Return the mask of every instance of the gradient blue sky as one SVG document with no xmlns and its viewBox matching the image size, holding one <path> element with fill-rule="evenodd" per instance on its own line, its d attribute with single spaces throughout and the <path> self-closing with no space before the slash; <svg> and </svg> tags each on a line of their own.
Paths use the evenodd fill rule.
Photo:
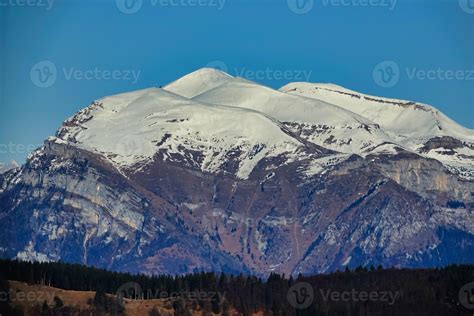
<svg viewBox="0 0 474 316">
<path fill-rule="evenodd" d="M 118 9 L 115 0 L 55 0 L 50 10 L 40 6 L 18 6 L 22 0 L 0 0 L 0 143 L 9 147 L 0 151 L 0 162 L 12 159 L 23 162 L 29 149 L 40 143 L 49 135 L 53 135 L 63 120 L 102 96 L 153 86 L 163 85 L 214 61 L 223 61 L 232 75 L 243 70 L 270 72 L 257 81 L 277 89 L 289 81 L 301 81 L 297 71 L 304 70 L 311 73 L 309 81 L 334 83 L 369 94 L 413 100 L 434 105 L 458 122 L 474 129 L 474 78 L 448 80 L 438 76 L 431 80 L 411 78 L 406 72 L 414 69 L 462 71 L 467 77 L 474 64 L 474 12 L 462 9 L 462 1 L 474 8 L 474 0 L 398 0 L 394 10 L 380 6 L 363 7 L 364 0 L 347 0 L 350 6 L 338 6 L 336 1 L 314 0 L 314 8 L 306 14 L 297 14 L 290 9 L 287 0 L 227 0 L 221 11 L 215 6 L 192 7 L 146 0 L 139 11 L 133 14 L 125 14 Z M 64 72 L 73 69 L 84 70 L 131 70 L 141 73 L 135 83 L 123 77 L 108 80 L 67 78 Z M 372 76 L 375 65 L 387 60 L 395 61 L 400 69 L 400 80 L 394 87 L 386 88 L 377 85 Z M 42 88 L 35 85 L 30 75 L 33 65 L 45 60 L 53 62 L 58 72 L 56 81 L 50 87 Z M 295 78 L 291 80 L 275 78 L 275 71 L 291 72 Z M 219 0 L 199 0 L 211 4 Z M 189 4 L 191 0 L 174 0 Z"/>
</svg>

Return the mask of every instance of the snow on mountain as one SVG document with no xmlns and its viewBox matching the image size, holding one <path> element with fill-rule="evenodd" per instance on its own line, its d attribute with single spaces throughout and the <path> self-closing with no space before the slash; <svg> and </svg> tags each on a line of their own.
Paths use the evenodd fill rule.
<svg viewBox="0 0 474 316">
<path fill-rule="evenodd" d="M 369 96 L 329 84 L 291 83 L 278 91 L 242 78 L 235 78 L 219 70 L 204 68 L 187 75 L 169 84 L 163 89 L 148 89 L 104 98 L 78 113 L 74 118 L 67 122 L 59 133 L 59 139 L 76 142 L 86 149 L 100 152 L 119 166 L 131 166 L 138 162 L 149 161 L 158 154 L 164 155 L 164 159 L 181 160 L 204 171 L 215 172 L 230 152 L 238 150 L 242 156 L 240 176 L 247 177 L 259 159 L 254 160 L 250 148 L 263 146 L 267 150 L 259 152 L 261 158 L 286 151 L 287 140 L 294 144 L 300 142 L 296 138 L 300 137 L 318 145 L 345 154 L 395 154 L 398 146 L 441 161 L 454 172 L 465 178 L 474 177 L 474 168 L 472 162 L 474 155 L 474 132 L 457 124 L 433 107 L 413 102 Z M 265 124 L 246 124 L 243 130 L 240 122 L 250 122 L 261 119 Z M 281 144 L 272 141 L 277 134 L 283 136 Z M 269 135 L 265 125 L 270 125 L 273 134 Z M 101 131 L 105 122 L 108 129 L 107 134 Z M 189 151 L 197 152 L 196 156 L 189 157 Z M 246 164 L 246 154 L 252 166 Z"/>
<path fill-rule="evenodd" d="M 12 169 L 20 167 L 16 161 L 13 160 L 7 163 L 4 163 L 0 162 L 0 174 L 4 173 Z"/>
<path fill-rule="evenodd" d="M 329 103 L 308 98 L 291 95 L 270 88 L 241 78 L 233 78 L 215 88 L 196 96 L 193 100 L 205 103 L 238 107 L 256 110 L 264 113 L 280 121 L 297 134 L 314 143 L 336 151 L 347 153 L 357 153 L 361 154 L 379 145 L 393 140 L 381 130 L 377 124 L 359 115 Z"/>
<path fill-rule="evenodd" d="M 203 68 L 184 76 L 177 80 L 165 86 L 164 89 L 182 96 L 190 98 L 203 93 L 214 88 L 223 84 L 233 78 L 232 76 L 222 71 L 210 68 Z"/>
<path fill-rule="evenodd" d="M 450 136 L 474 142 L 474 131 L 463 127 L 453 121 L 434 107 L 427 105 L 409 101 L 377 97 L 363 94 L 331 84 L 316 84 L 304 82 L 298 82 L 296 83 L 291 83 L 281 88 L 280 91 L 294 95 L 298 95 L 315 99 L 330 103 L 341 107 L 358 114 L 378 124 L 383 128 L 393 134 L 393 136 L 402 141 L 408 138 L 429 138 L 437 136 Z"/>
<path fill-rule="evenodd" d="M 474 132 L 457 124 L 433 107 L 412 102 L 368 96 L 333 85 L 304 83 L 293 83 L 277 90 L 240 78 L 235 78 L 219 70 L 203 68 L 172 82 L 163 89 L 152 88 L 103 98 L 77 114 L 66 122 L 58 134 L 58 141 L 73 142 L 85 149 L 101 153 L 118 166 L 130 166 L 155 159 L 157 155 L 163 155 L 164 160 L 184 161 L 188 165 L 210 172 L 216 172 L 231 152 L 238 151 L 241 165 L 238 172 L 240 177 L 247 177 L 260 159 L 285 153 L 290 156 L 301 143 L 301 138 L 320 146 L 344 154 L 396 154 L 399 147 L 441 161 L 454 172 L 465 178 L 474 177 Z"/>
<path fill-rule="evenodd" d="M 363 94 L 331 84 L 319 84 L 302 82 L 288 84 L 280 89 L 281 92 L 315 99 L 333 104 L 358 114 L 378 124 L 395 140 L 399 142 L 409 150 L 413 150 L 427 157 L 436 159 L 444 163 L 452 170 L 467 178 L 474 177 L 474 131 L 466 128 L 456 123 L 437 109 L 431 106 L 409 101 L 377 97 Z"/>
<path fill-rule="evenodd" d="M 97 101 L 67 121 L 59 132 L 57 142 L 68 142 L 87 150 L 100 153 L 120 167 L 130 167 L 139 163 L 146 163 L 158 154 L 162 155 L 164 161 L 179 161 L 207 172 L 217 172 L 228 156 L 233 153 L 239 156 L 240 164 L 237 176 L 245 179 L 261 159 L 278 156 L 286 156 L 290 159 L 297 159 L 299 151 L 303 148 L 303 144 L 292 136 L 280 123 L 258 112 L 241 108 L 210 105 L 187 99 L 162 89 L 153 88 L 104 98 Z"/>
<path fill-rule="evenodd" d="M 240 78 L 234 78 L 214 70 L 204 69 L 179 79 L 164 89 L 153 88 L 106 97 L 94 102 L 63 123 L 57 134 L 30 156 L 22 167 L 0 176 L 0 257 L 39 260 L 63 260 L 134 273 L 171 274 L 205 271 L 267 275 L 272 271 L 289 275 L 320 273 L 350 267 L 375 265 L 409 267 L 441 266 L 474 262 L 474 237 L 472 215 L 474 204 L 474 181 L 466 180 L 472 167 L 470 133 L 437 112 L 424 117 L 430 107 L 373 97 L 351 107 L 350 102 L 364 97 L 332 85 L 326 100 L 316 100 L 313 95 L 292 95 L 297 87 L 277 91 Z M 434 157 L 456 169 L 461 177 L 449 172 L 439 161 L 425 157 Z M 391 121 L 404 122 L 403 118 L 411 123 L 401 127 Z M 410 126 L 422 122 L 423 129 Z M 440 129 L 431 120 L 437 117 Z M 417 146 L 407 147 L 410 140 Z M 457 158 L 461 165 L 453 167 Z"/>
</svg>

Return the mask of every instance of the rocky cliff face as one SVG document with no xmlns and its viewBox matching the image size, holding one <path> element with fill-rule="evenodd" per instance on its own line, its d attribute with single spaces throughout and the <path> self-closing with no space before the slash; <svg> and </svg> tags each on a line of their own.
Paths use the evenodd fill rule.
<svg viewBox="0 0 474 316">
<path fill-rule="evenodd" d="M 326 272 L 361 265 L 424 267 L 474 262 L 474 182 L 454 172 L 442 162 L 380 137 L 384 132 L 378 131 L 375 138 L 367 140 L 371 147 L 361 150 L 359 141 L 353 152 L 336 151 L 334 146 L 325 147 L 319 140 L 326 131 L 300 131 L 304 123 L 281 122 L 267 113 L 235 106 L 221 106 L 202 103 L 162 91 L 151 90 L 101 99 L 65 122 L 56 135 L 29 157 L 26 165 L 0 175 L 0 257 L 28 260 L 59 260 L 82 263 L 121 271 L 177 274 L 199 270 L 253 273 L 266 276 L 272 271 L 289 274 Z M 445 138 L 426 143 L 425 150 L 440 148 Z M 205 86 L 192 84 L 194 95 Z M 334 138 L 338 138 L 337 127 L 331 127 Z M 449 139 L 449 144 L 458 147 L 458 142 Z"/>
</svg>

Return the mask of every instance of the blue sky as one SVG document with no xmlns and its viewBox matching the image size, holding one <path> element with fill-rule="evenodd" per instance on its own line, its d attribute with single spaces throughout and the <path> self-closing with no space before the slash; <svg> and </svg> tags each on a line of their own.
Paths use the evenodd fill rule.
<svg viewBox="0 0 474 316">
<path fill-rule="evenodd" d="M 210 64 L 224 66 L 232 75 L 245 74 L 250 79 L 277 88 L 291 81 L 332 82 L 364 93 L 412 100 L 432 104 L 466 127 L 474 128 L 474 0 L 347 0 L 99 0 L 32 0 L 26 7 L 23 0 L 0 0 L 0 162 L 12 159 L 23 162 L 28 152 L 56 130 L 63 120 L 102 96 L 153 86 L 163 85 L 187 73 Z M 388 65 L 398 68 L 398 73 L 381 82 L 375 74 Z"/>
</svg>

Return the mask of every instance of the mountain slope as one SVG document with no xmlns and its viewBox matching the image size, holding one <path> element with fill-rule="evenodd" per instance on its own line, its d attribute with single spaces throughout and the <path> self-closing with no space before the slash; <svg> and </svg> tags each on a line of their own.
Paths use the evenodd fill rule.
<svg viewBox="0 0 474 316">
<path fill-rule="evenodd" d="M 408 149 L 413 150 L 427 157 L 433 158 L 443 162 L 453 171 L 466 178 L 474 178 L 474 131 L 461 126 L 433 107 L 428 105 L 407 101 L 377 97 L 366 95 L 331 84 L 317 84 L 302 82 L 288 84 L 280 89 L 280 91 L 294 95 L 307 97 L 331 103 L 363 116 L 378 124 L 395 140 Z"/>
<path fill-rule="evenodd" d="M 292 136 L 290 131 L 277 121 L 257 112 L 240 108 L 209 105 L 187 99 L 161 89 L 154 88 L 99 100 L 70 119 L 59 132 L 56 142 L 74 143 L 77 147 L 102 154 L 119 167 L 131 167 L 138 164 L 145 164 L 157 155 L 161 155 L 164 161 L 180 161 L 191 167 L 195 167 L 205 172 L 218 172 L 223 163 L 229 161 L 229 156 L 235 156 L 237 165 L 236 173 L 238 177 L 246 178 L 258 162 L 265 157 L 285 156 L 289 159 L 295 160 L 306 145 L 301 141 Z M 247 122 L 244 127 L 240 122 Z"/>
<path fill-rule="evenodd" d="M 239 78 L 225 79 L 212 89 L 207 89 L 202 77 L 195 74 L 176 81 L 175 87 L 191 88 L 201 94 L 191 99 L 163 89 L 153 88 L 107 97 L 96 101 L 63 123 L 56 134 L 29 157 L 25 165 L 0 175 L 0 257 L 75 262 L 121 271 L 178 274 L 202 270 L 251 273 L 265 276 L 274 271 L 287 274 L 329 272 L 349 266 L 370 265 L 421 267 L 474 262 L 474 182 L 453 172 L 438 160 L 428 158 L 389 136 L 382 126 L 337 105 L 277 91 Z"/>
<path fill-rule="evenodd" d="M 191 98 L 219 86 L 232 79 L 233 77 L 221 71 L 215 69 L 209 68 L 202 68 L 183 77 L 163 87 L 166 90 L 188 98 Z"/>
<path fill-rule="evenodd" d="M 463 127 L 450 119 L 438 110 L 431 106 L 414 102 L 372 96 L 363 94 L 331 84 L 316 84 L 304 82 L 295 82 L 280 88 L 280 91 L 291 94 L 312 98 L 333 104 L 358 114 L 381 125 L 381 127 L 391 132 L 394 136 L 403 140 L 407 138 L 417 138 L 441 136 L 450 136 L 459 138 L 468 141 L 474 141 L 474 131 Z"/>
<path fill-rule="evenodd" d="M 258 84 L 239 78 L 235 78 L 215 88 L 193 98 L 195 100 L 206 103 L 227 105 L 256 110 L 264 113 L 277 119 L 294 132 L 304 138 L 314 143 L 339 152 L 361 154 L 371 148 L 384 143 L 393 143 L 390 137 L 383 132 L 378 125 L 363 117 L 328 103 L 286 94 Z"/>
</svg>

